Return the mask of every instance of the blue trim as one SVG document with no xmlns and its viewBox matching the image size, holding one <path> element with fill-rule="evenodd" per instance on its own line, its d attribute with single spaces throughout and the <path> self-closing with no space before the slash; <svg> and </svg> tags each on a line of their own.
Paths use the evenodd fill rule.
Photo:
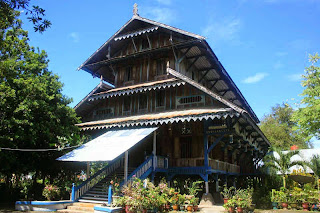
<svg viewBox="0 0 320 213">
<path fill-rule="evenodd" d="M 220 137 L 219 135 L 219 139 L 218 137 L 214 142 L 209 148 L 207 151 L 209 154 L 211 152 L 214 147 L 218 144 L 225 135 L 224 132 L 223 135 L 222 133 Z"/>
<path fill-rule="evenodd" d="M 109 185 L 108 192 L 108 204 L 111 205 L 112 201 L 113 190 L 112 189 L 112 185 Z"/>
<path fill-rule="evenodd" d="M 138 167 L 129 175 L 127 181 L 129 181 L 137 172 L 138 171 L 146 164 L 151 160 L 152 162 L 153 160 L 154 155 L 153 154 L 150 156 Z M 151 166 L 140 178 L 141 179 L 145 179 L 151 172 L 149 170 L 153 171 L 153 166 Z M 122 187 L 124 185 L 124 181 L 120 183 L 120 187 Z M 147 176 L 144 175 L 147 174 Z M 152 164 L 153 165 L 153 161 Z"/>
<path fill-rule="evenodd" d="M 160 172 L 167 173 L 168 171 L 168 169 L 161 168 L 157 168 L 156 167 L 155 172 Z"/>
<path fill-rule="evenodd" d="M 16 201 L 15 204 L 20 205 L 51 205 L 62 204 L 75 203 L 72 201 Z"/>
<path fill-rule="evenodd" d="M 121 154 L 120 156 L 119 156 L 115 159 L 112 161 L 106 166 L 102 169 L 100 170 L 88 179 L 79 185 L 75 187 L 75 191 L 76 191 L 86 184 L 88 182 L 95 178 L 95 177 L 99 175 L 103 172 L 108 168 L 118 161 L 122 156 Z"/>
<path fill-rule="evenodd" d="M 96 206 L 94 206 L 94 210 L 99 211 L 112 213 L 113 212 L 121 212 L 122 210 L 122 208 L 120 207 L 113 207 L 115 208 L 110 207 Z"/>
<path fill-rule="evenodd" d="M 140 178 L 141 180 L 142 178 L 142 180 L 146 178 L 152 173 L 153 169 L 152 167 L 148 169 Z"/>
</svg>

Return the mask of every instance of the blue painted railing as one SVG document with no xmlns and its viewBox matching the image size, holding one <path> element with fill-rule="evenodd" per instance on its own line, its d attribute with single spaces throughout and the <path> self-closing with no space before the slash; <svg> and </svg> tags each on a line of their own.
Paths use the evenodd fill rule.
<svg viewBox="0 0 320 213">
<path fill-rule="evenodd" d="M 153 165 L 154 157 L 155 156 L 151 155 L 138 167 L 128 176 L 127 183 L 124 181 L 119 185 L 122 186 L 126 184 L 132 182 L 134 176 L 135 177 L 140 179 L 144 179 L 148 177 L 152 172 L 154 168 Z"/>
<path fill-rule="evenodd" d="M 84 194 L 103 179 L 112 173 L 123 165 L 123 162 L 122 155 L 114 160 L 105 167 L 96 173 L 91 177 L 82 183 L 80 185 L 76 186 L 73 184 L 72 188 L 71 199 L 72 201 L 76 201 L 77 200 Z"/>
</svg>

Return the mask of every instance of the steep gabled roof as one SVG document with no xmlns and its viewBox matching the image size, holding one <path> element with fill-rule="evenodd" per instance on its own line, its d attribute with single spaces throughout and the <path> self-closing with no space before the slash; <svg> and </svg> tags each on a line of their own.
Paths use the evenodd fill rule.
<svg viewBox="0 0 320 213">
<path fill-rule="evenodd" d="M 113 35 L 96 51 L 83 63 L 78 67 L 78 70 L 83 69 L 84 65 L 88 64 L 95 55 L 104 49 L 106 49 L 108 45 L 109 44 L 118 36 L 123 34 L 124 35 L 128 33 L 128 30 L 130 33 L 130 29 L 131 28 L 127 29 L 130 25 L 134 25 L 134 22 L 139 21 L 149 24 L 152 26 L 157 26 L 174 32 L 179 33 L 192 38 L 204 40 L 206 38 L 205 37 L 189 32 L 161 23 L 145 18 L 141 17 L 137 15 L 134 15 L 131 19 L 124 24 L 117 32 Z"/>
<path fill-rule="evenodd" d="M 95 94 L 95 93 L 99 93 L 105 91 L 107 91 L 114 88 L 108 84 L 106 84 L 101 81 L 93 90 L 78 103 L 74 108 L 77 112 L 83 108 L 87 108 L 84 105 L 88 98 Z"/>
</svg>

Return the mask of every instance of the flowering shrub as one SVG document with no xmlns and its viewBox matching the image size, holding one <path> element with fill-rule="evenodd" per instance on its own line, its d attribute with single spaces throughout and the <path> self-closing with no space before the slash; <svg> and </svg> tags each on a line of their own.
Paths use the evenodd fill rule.
<svg viewBox="0 0 320 213">
<path fill-rule="evenodd" d="M 51 185 L 46 185 L 43 190 L 43 191 L 42 195 L 47 198 L 50 202 L 51 201 L 55 199 L 59 199 L 60 191 L 60 190 L 57 186 Z"/>
<path fill-rule="evenodd" d="M 113 194 L 117 196 L 118 195 L 120 194 L 120 179 L 115 176 L 110 182 L 110 183 L 112 186 Z"/>
</svg>

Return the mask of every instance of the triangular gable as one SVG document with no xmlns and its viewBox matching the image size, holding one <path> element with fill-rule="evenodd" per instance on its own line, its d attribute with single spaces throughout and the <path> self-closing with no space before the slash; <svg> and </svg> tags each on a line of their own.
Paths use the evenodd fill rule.
<svg viewBox="0 0 320 213">
<path fill-rule="evenodd" d="M 78 103 L 74 108 L 77 112 L 78 109 L 79 111 L 82 105 L 86 102 L 89 97 L 96 93 L 99 93 L 105 91 L 107 91 L 114 88 L 111 86 L 112 85 L 106 84 L 101 81 L 93 90 Z"/>
<path fill-rule="evenodd" d="M 270 144 L 270 143 L 264 134 L 257 125 L 254 120 L 249 113 L 245 110 L 241 108 L 217 94 L 198 83 L 184 75 L 168 67 L 167 68 L 167 73 L 172 75 L 177 78 L 182 80 L 196 88 L 210 96 L 218 101 L 234 110 L 242 115 L 246 120 L 252 127 L 263 139 L 269 146 Z"/>
<path fill-rule="evenodd" d="M 179 33 L 186 36 L 192 37 L 192 38 L 204 40 L 206 38 L 205 37 L 192 33 L 173 27 L 165 24 L 161 23 L 145 18 L 141 17 L 137 15 L 135 15 L 127 22 L 112 36 L 97 50 L 83 63 L 79 66 L 77 70 L 83 69 L 86 64 L 97 54 L 104 49 L 106 49 L 109 43 L 111 43 L 115 38 L 123 33 L 129 25 L 133 24 L 134 21 L 138 20 L 146 23 L 152 25 L 166 29 L 174 32 Z"/>
</svg>

